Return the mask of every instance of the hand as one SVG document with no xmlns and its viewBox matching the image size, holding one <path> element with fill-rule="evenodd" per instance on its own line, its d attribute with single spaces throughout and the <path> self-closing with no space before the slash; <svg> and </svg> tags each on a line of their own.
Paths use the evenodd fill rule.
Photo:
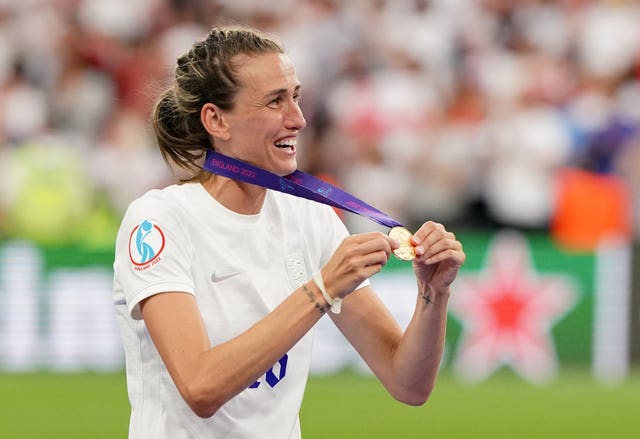
<svg viewBox="0 0 640 439">
<path fill-rule="evenodd" d="M 445 291 L 448 295 L 448 288 L 457 275 L 466 258 L 462 246 L 453 233 L 447 231 L 442 224 L 429 221 L 421 226 L 411 239 L 412 243 L 416 246 L 416 257 L 413 262 L 413 267 L 421 292 L 432 296 Z"/>
<path fill-rule="evenodd" d="M 331 258 L 322 269 L 322 274 L 327 291 L 333 297 L 344 298 L 356 288 L 366 279 L 379 272 L 386 263 L 392 250 L 398 247 L 398 243 L 384 234 L 377 232 L 372 232 L 350 236 L 344 239 Z"/>
</svg>

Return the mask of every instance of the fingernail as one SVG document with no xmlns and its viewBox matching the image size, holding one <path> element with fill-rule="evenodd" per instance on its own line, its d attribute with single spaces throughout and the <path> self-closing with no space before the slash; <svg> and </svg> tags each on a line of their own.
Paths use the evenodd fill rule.
<svg viewBox="0 0 640 439">
<path fill-rule="evenodd" d="M 417 246 L 415 250 L 417 254 L 422 255 L 425 253 L 425 248 L 422 246 Z"/>
</svg>

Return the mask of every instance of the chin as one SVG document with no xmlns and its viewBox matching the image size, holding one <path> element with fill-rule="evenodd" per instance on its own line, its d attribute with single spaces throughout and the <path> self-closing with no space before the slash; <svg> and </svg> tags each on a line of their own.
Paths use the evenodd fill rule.
<svg viewBox="0 0 640 439">
<path fill-rule="evenodd" d="M 292 167 L 288 169 L 283 171 L 284 172 L 279 173 L 280 176 L 287 176 L 291 174 L 297 170 L 297 167 Z"/>
<path fill-rule="evenodd" d="M 281 166 L 278 166 L 276 173 L 280 176 L 286 176 L 296 171 L 297 169 L 297 160 L 293 159 L 293 160 Z"/>
</svg>

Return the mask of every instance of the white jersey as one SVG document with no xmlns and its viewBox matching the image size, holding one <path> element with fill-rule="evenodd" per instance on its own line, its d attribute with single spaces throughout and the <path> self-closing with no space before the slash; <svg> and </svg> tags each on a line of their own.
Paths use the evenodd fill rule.
<svg viewBox="0 0 640 439">
<path fill-rule="evenodd" d="M 151 191 L 132 203 L 125 216 L 117 238 L 114 268 L 114 299 L 125 347 L 128 392 L 132 410 L 129 435 L 130 439 L 233 438 L 300 438 L 298 415 L 308 375 L 313 335 L 310 331 L 270 369 L 254 383 L 219 409 L 213 417 L 205 419 L 196 416 L 181 397 L 151 340 L 139 310 L 140 301 L 154 294 L 170 291 L 180 291 L 194 295 L 205 323 L 212 347 L 238 335 L 264 317 L 327 262 L 348 232 L 331 207 L 268 189 L 261 213 L 254 215 L 242 215 L 229 210 L 220 204 L 197 182 Z"/>
</svg>

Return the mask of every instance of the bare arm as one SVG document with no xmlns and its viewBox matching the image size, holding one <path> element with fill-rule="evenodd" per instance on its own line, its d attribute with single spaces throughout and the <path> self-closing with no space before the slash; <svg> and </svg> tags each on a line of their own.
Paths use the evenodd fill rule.
<svg viewBox="0 0 640 439">
<path fill-rule="evenodd" d="M 226 402 L 249 386 L 274 364 L 317 322 L 324 312 L 317 308 L 307 293 L 321 306 L 325 305 L 314 284 L 310 283 L 303 288 L 299 288 L 277 307 L 273 312 L 238 336 L 224 343 L 211 347 L 204 323 L 194 297 L 190 294 L 178 292 L 161 293 L 146 299 L 141 305 L 143 318 L 156 347 L 181 395 L 198 416 L 210 417 Z"/>
<path fill-rule="evenodd" d="M 448 300 L 450 293 L 449 287 L 465 259 L 461 244 L 439 224 L 428 222 L 422 226 L 413 238 L 418 256 L 413 264 L 418 286 L 418 295 L 413 316 L 404 333 L 370 287 L 359 290 L 345 299 L 342 314 L 330 316 L 342 332 L 371 368 L 387 389 L 396 399 L 412 405 L 422 404 L 428 399 L 435 384 L 444 348 Z M 327 279 L 325 283 L 330 290 L 335 288 L 331 275 L 337 268 L 328 263 L 323 272 Z"/>
<path fill-rule="evenodd" d="M 187 293 L 169 292 L 154 295 L 141 303 L 142 315 L 150 335 L 172 378 L 182 396 L 196 414 L 202 417 L 210 417 L 226 402 L 249 386 L 279 360 L 322 317 L 319 307 L 326 308 L 326 303 L 316 285 L 311 281 L 295 291 L 273 311 L 237 337 L 212 347 L 201 315 L 193 296 Z M 357 268 L 352 271 L 341 273 L 341 286 L 350 292 L 365 279 L 378 271 L 386 260 L 390 249 L 389 240 L 376 233 L 348 237 L 332 259 L 348 254 L 346 265 Z"/>
</svg>

